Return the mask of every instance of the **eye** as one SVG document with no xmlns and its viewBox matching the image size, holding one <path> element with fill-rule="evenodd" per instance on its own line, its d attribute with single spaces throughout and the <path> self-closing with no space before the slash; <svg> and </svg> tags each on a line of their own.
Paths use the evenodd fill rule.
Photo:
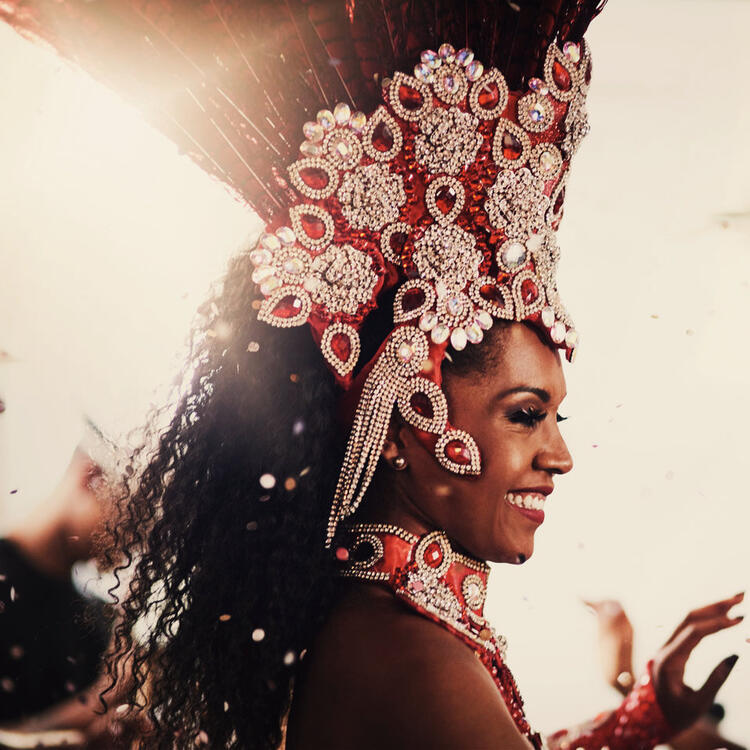
<svg viewBox="0 0 750 750">
<path fill-rule="evenodd" d="M 566 421 L 568 418 L 568 417 L 557 414 L 556 417 L 556 421 L 559 423 Z"/>
<path fill-rule="evenodd" d="M 520 424 L 530 428 L 534 428 L 547 417 L 547 412 L 539 410 L 535 407 L 531 406 L 526 408 L 515 411 L 508 415 L 509 421 L 515 424 Z"/>
</svg>

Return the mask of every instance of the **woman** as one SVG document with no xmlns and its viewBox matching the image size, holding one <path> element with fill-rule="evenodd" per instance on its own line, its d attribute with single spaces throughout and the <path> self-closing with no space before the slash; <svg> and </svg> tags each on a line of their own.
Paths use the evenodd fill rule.
<svg viewBox="0 0 750 750">
<path fill-rule="evenodd" d="M 556 291 L 556 236 L 571 159 L 588 128 L 585 103 L 592 65 L 582 35 L 597 10 L 596 3 L 460 4 L 378 3 L 189 4 L 177 15 L 157 6 L 110 2 L 78 6 L 38 3 L 39 15 L 12 18 L 71 52 L 68 31 L 84 17 L 89 40 L 116 18 L 115 40 L 131 51 L 146 38 L 155 78 L 164 77 L 186 92 L 160 121 L 209 169 L 237 189 L 268 222 L 254 250 L 236 259 L 194 345 L 190 381 L 144 470 L 139 470 L 114 532 L 116 547 L 137 556 L 113 662 L 135 650 L 134 670 L 154 727 L 144 746 L 277 747 L 285 736 L 287 747 L 543 747 L 528 721 L 505 657 L 505 645 L 483 616 L 488 562 L 525 562 L 555 478 L 573 464 L 556 425 L 565 391 L 558 351 L 573 359 L 578 337 Z M 703 713 L 735 662 L 722 662 L 697 694 L 682 685 L 684 661 L 702 636 L 737 623 L 728 614 L 738 597 L 691 614 L 620 708 L 587 726 L 551 737 L 553 747 L 650 748 Z M 108 56 L 88 45 L 72 50 L 81 59 L 111 79 Z M 247 72 L 240 91 L 224 85 L 236 62 Z M 148 622 L 140 647 L 134 649 L 134 628 Z"/>
</svg>

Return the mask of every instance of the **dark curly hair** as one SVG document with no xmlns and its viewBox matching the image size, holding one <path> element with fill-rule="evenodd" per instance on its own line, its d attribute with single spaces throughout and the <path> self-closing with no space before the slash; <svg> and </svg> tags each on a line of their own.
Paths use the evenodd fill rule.
<svg viewBox="0 0 750 750">
<path fill-rule="evenodd" d="M 129 582 L 125 593 L 118 591 L 122 612 L 108 664 L 112 681 L 124 670 L 132 680 L 130 702 L 146 711 L 154 730 L 140 741 L 143 748 L 179 748 L 205 744 L 213 748 L 271 749 L 280 746 L 296 665 L 331 608 L 336 592 L 331 556 L 323 544 L 328 513 L 345 447 L 345 432 L 337 422 L 337 388 L 306 326 L 280 331 L 257 320 L 258 293 L 247 253 L 233 259 L 221 291 L 204 306 L 204 323 L 193 333 L 188 364 L 167 428 L 146 433 L 156 444 L 149 450 L 149 440 L 129 458 L 118 518 L 111 524 L 108 557 Z M 390 303 L 384 299 L 363 328 L 363 362 L 373 355 L 392 324 Z M 470 347 L 446 367 L 462 375 L 467 369 L 482 368 L 492 347 Z"/>
</svg>

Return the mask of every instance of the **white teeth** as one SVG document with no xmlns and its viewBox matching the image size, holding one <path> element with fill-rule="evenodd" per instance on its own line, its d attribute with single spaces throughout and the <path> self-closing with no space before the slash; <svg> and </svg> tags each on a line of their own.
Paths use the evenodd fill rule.
<svg viewBox="0 0 750 750">
<path fill-rule="evenodd" d="M 544 509 L 545 497 L 537 494 L 524 496 L 511 493 L 507 493 L 506 498 L 511 504 L 524 508 L 538 510 Z"/>
</svg>

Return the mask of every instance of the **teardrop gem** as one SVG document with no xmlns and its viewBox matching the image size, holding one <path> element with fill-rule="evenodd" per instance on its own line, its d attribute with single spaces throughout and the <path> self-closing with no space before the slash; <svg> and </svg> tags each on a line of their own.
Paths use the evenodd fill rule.
<svg viewBox="0 0 750 750">
<path fill-rule="evenodd" d="M 465 327 L 465 333 L 468 341 L 474 344 L 480 343 L 483 339 L 484 335 L 482 328 L 476 323 L 473 323 Z"/>
<path fill-rule="evenodd" d="M 428 49 L 422 52 L 420 56 L 421 62 L 427 65 L 431 68 L 435 68 L 440 67 L 441 61 L 437 53 L 433 50 Z"/>
<path fill-rule="evenodd" d="M 537 285 L 530 279 L 525 279 L 521 284 L 520 292 L 522 300 L 525 305 L 528 305 L 535 301 L 538 297 L 539 293 Z"/>
<path fill-rule="evenodd" d="M 456 53 L 456 62 L 465 67 L 469 65 L 473 61 L 474 57 L 474 53 L 471 49 L 467 48 L 463 48 Z"/>
<path fill-rule="evenodd" d="M 306 167 L 299 170 L 299 177 L 307 186 L 315 190 L 320 190 L 326 187 L 329 182 L 329 176 L 326 171 L 318 167 Z"/>
<path fill-rule="evenodd" d="M 279 228 L 276 232 L 276 236 L 286 245 L 290 245 L 295 243 L 296 238 L 294 232 L 290 227 L 284 226 Z"/>
<path fill-rule="evenodd" d="M 409 403 L 412 409 L 419 415 L 428 419 L 432 419 L 434 416 L 434 411 L 432 403 L 426 394 L 421 392 L 415 392 L 410 398 Z"/>
<path fill-rule="evenodd" d="M 448 458 L 455 463 L 463 466 L 471 464 L 471 458 L 469 450 L 463 441 L 456 439 L 448 442 L 445 447 L 445 453 Z"/>
<path fill-rule="evenodd" d="M 322 155 L 323 149 L 321 145 L 308 141 L 304 141 L 300 146 L 300 152 L 304 155 L 310 157 L 318 157 Z"/>
<path fill-rule="evenodd" d="M 406 313 L 417 309 L 424 304 L 426 297 L 424 291 L 418 287 L 414 287 L 404 293 L 401 299 L 401 307 Z"/>
<path fill-rule="evenodd" d="M 399 101 L 406 110 L 415 111 L 421 107 L 423 103 L 423 99 L 421 93 L 417 90 L 403 83 L 399 88 L 398 95 Z M 380 149 L 384 151 L 388 149 Z"/>
<path fill-rule="evenodd" d="M 349 122 L 349 126 L 356 132 L 361 132 L 364 128 L 366 124 L 367 120 L 366 116 L 362 111 L 357 111 L 351 115 Z"/>
<path fill-rule="evenodd" d="M 461 328 L 457 328 L 452 331 L 450 339 L 452 347 L 457 351 L 460 351 L 466 348 L 467 342 L 467 336 L 465 331 Z"/>
<path fill-rule="evenodd" d="M 338 124 L 344 126 L 348 124 L 351 116 L 351 110 L 348 104 L 341 102 L 336 105 L 334 109 L 334 118 Z"/>
<path fill-rule="evenodd" d="M 372 144 L 377 151 L 384 152 L 388 152 L 393 148 L 394 142 L 394 137 L 390 128 L 386 122 L 380 121 L 375 128 L 372 134 Z M 401 88 L 406 88 L 402 86 Z"/>
<path fill-rule="evenodd" d="M 568 59 L 572 62 L 576 64 L 580 61 L 581 56 L 580 53 L 580 49 L 579 45 L 571 41 L 567 41 L 563 46 L 563 52 Z"/>
<path fill-rule="evenodd" d="M 455 50 L 453 46 L 447 43 L 445 43 L 440 46 L 438 50 L 438 54 L 441 59 L 446 62 L 452 62 L 455 57 Z"/>
<path fill-rule="evenodd" d="M 302 214 L 300 219 L 303 230 L 312 240 L 317 240 L 324 236 L 326 229 L 324 222 L 319 218 L 311 214 Z"/>
<path fill-rule="evenodd" d="M 557 60 L 554 60 L 552 67 L 552 74 L 555 83 L 561 91 L 566 91 L 570 90 L 572 83 L 570 75 L 564 66 Z"/>
<path fill-rule="evenodd" d="M 443 552 L 441 546 L 437 542 L 433 541 L 424 549 L 424 561 L 430 568 L 436 568 L 440 566 L 443 560 Z"/>
<path fill-rule="evenodd" d="M 433 312 L 429 312 L 424 313 L 420 319 L 419 324 L 420 329 L 425 332 L 430 331 L 438 324 L 438 316 Z"/>
<path fill-rule="evenodd" d="M 308 121 L 303 126 L 303 133 L 306 139 L 312 142 L 316 143 L 322 140 L 324 135 L 323 127 L 318 122 Z"/>
<path fill-rule="evenodd" d="M 435 202 L 439 210 L 444 214 L 448 214 L 455 205 L 457 197 L 455 192 L 448 184 L 440 187 L 436 193 Z"/>
<path fill-rule="evenodd" d="M 336 123 L 333 113 L 329 110 L 324 109 L 319 111 L 316 116 L 317 121 L 324 130 L 331 130 L 335 127 Z"/>
<path fill-rule="evenodd" d="M 275 235 L 267 232 L 262 234 L 260 238 L 260 244 L 265 248 L 272 252 L 273 252 L 279 249 L 281 245 L 279 238 Z"/>
<path fill-rule="evenodd" d="M 506 130 L 503 134 L 502 139 L 502 149 L 503 157 L 508 160 L 516 160 L 522 155 L 523 147 L 521 140 L 515 136 L 512 132 Z"/>
<path fill-rule="evenodd" d="M 292 318 L 300 313 L 302 306 L 302 302 L 296 295 L 288 295 L 281 300 L 272 312 L 274 316 L 285 319 Z"/>
<path fill-rule="evenodd" d="M 466 76 L 468 80 L 473 82 L 478 80 L 484 72 L 484 67 L 482 63 L 474 59 L 466 68 Z"/>
<path fill-rule="evenodd" d="M 484 109 L 491 109 L 498 105 L 500 94 L 498 86 L 495 81 L 490 80 L 483 83 L 480 89 L 477 100 L 480 106 Z"/>
<path fill-rule="evenodd" d="M 352 346 L 349 336 L 340 332 L 333 335 L 330 342 L 330 348 L 337 358 L 343 362 L 347 362 L 351 354 Z"/>
<path fill-rule="evenodd" d="M 431 82 L 434 78 L 433 70 L 430 66 L 424 63 L 418 63 L 414 68 L 414 76 L 419 80 L 427 83 Z"/>
</svg>

